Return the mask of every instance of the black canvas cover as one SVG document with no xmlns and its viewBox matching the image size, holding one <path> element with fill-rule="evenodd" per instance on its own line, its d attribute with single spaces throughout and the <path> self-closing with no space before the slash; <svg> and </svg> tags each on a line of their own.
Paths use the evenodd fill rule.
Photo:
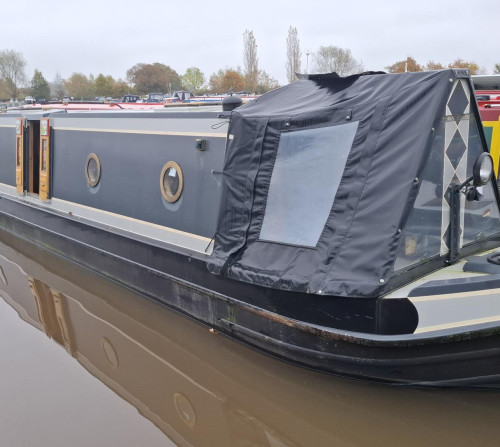
<svg viewBox="0 0 500 447">
<path fill-rule="evenodd" d="M 433 143 L 434 131 L 443 117 L 448 96 L 459 74 L 452 70 L 431 72 L 392 74 L 371 73 L 344 77 L 333 74 L 307 76 L 287 86 L 271 92 L 232 112 L 223 178 L 223 194 L 214 248 L 207 264 L 211 272 L 241 281 L 292 291 L 352 297 L 375 297 L 381 294 L 390 279 L 404 227 L 420 187 L 420 179 Z"/>
</svg>

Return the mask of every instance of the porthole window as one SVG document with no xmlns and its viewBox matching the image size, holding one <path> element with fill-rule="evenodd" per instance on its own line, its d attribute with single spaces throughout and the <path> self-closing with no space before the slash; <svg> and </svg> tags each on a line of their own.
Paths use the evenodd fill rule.
<svg viewBox="0 0 500 447">
<path fill-rule="evenodd" d="M 161 173 L 160 182 L 161 191 L 163 196 L 167 201 L 171 203 L 176 202 L 179 198 L 182 192 L 183 188 L 183 176 L 182 171 L 180 167 L 177 163 L 173 161 L 169 161 L 163 168 Z"/>
<path fill-rule="evenodd" d="M 89 186 L 93 187 L 97 185 L 100 179 L 101 173 L 101 166 L 100 161 L 97 155 L 92 152 L 88 157 L 86 162 L 85 169 L 85 173 L 87 182 Z"/>
</svg>

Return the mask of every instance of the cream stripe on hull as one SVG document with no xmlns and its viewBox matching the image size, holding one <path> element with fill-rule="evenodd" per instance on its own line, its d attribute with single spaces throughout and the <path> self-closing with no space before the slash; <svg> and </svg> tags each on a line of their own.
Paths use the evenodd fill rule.
<svg viewBox="0 0 500 447">
<path fill-rule="evenodd" d="M 59 131 L 67 131 L 90 132 L 115 133 L 133 134 L 156 135 L 182 136 L 203 137 L 210 138 L 208 137 L 219 138 L 226 138 L 228 134 L 224 133 L 203 133 L 189 132 L 167 131 L 144 130 L 124 129 L 116 129 L 94 128 L 68 127 L 54 126 L 53 129 Z"/>
<path fill-rule="evenodd" d="M 500 323 L 500 288 L 486 288 L 477 290 L 417 296 L 410 296 L 412 291 L 430 282 L 440 283 L 438 282 L 459 279 L 465 280 L 484 277 L 490 275 L 483 273 L 464 271 L 465 258 L 457 263 L 443 268 L 389 293 L 383 299 L 395 299 L 408 298 L 414 305 L 418 313 L 418 325 L 415 331 L 416 334 L 427 333 L 432 336 L 432 332 L 456 328 L 462 331 L 468 326 L 487 323 Z M 484 255 L 495 250 L 490 250 L 476 255 Z"/>
<path fill-rule="evenodd" d="M 465 327 L 483 323 L 500 322 L 500 289 L 496 288 L 494 289 L 486 289 L 474 291 L 435 295 L 408 298 L 415 306 L 419 315 L 419 323 L 415 333 L 423 333 L 441 330 Z"/>
<path fill-rule="evenodd" d="M 441 324 L 433 326 L 419 327 L 415 330 L 415 334 L 435 331 L 469 326 L 477 324 L 495 322 L 500 322 L 500 315 L 496 315 L 494 316 L 474 319 L 466 320 L 444 324 Z"/>
<path fill-rule="evenodd" d="M 481 296 L 490 295 L 498 295 L 500 298 L 500 288 L 494 289 L 488 289 L 466 292 L 460 292 L 447 294 L 433 295 L 417 297 L 411 297 L 409 298 L 413 303 L 431 301 L 436 301 L 466 298 Z"/>
<path fill-rule="evenodd" d="M 0 183 L 0 195 L 18 201 L 22 201 L 38 208 L 62 215 L 66 218 L 84 222 L 88 224 L 139 236 L 154 243 L 164 244 L 169 248 L 174 248 L 189 254 L 197 253 L 203 257 L 208 256 L 212 250 L 212 240 L 206 237 L 171 228 L 102 210 L 54 198 L 46 202 L 42 201 L 35 195 L 22 195 L 18 194 L 15 187 Z"/>
</svg>

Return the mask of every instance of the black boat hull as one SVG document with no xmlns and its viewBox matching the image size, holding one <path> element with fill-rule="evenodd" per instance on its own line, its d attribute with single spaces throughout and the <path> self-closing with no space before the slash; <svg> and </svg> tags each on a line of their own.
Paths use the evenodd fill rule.
<svg viewBox="0 0 500 447">
<path fill-rule="evenodd" d="M 210 274 L 201 260 L 147 244 L 141 241 L 95 227 L 2 197 L 0 201 L 0 227 L 8 233 L 0 232 L 0 239 L 15 248 L 15 240 L 9 233 L 49 250 L 65 258 L 98 272 L 206 325 L 212 329 L 286 361 L 336 375 L 401 385 L 429 387 L 464 387 L 492 389 L 500 388 L 500 329 L 493 325 L 480 325 L 463 332 L 443 331 L 432 334 L 377 334 L 369 324 L 380 311 L 380 303 L 374 300 L 350 300 L 352 306 L 349 310 L 344 302 L 330 298 L 332 309 L 349 320 L 351 315 L 361 315 L 359 324 L 352 323 L 353 327 L 365 328 L 366 332 L 348 330 L 325 325 L 299 317 L 306 299 L 325 301 L 325 297 L 305 296 L 301 294 L 285 293 L 239 283 Z M 289 309 L 287 315 L 281 310 L 285 308 Z M 302 315 L 309 316 L 306 309 Z"/>
</svg>

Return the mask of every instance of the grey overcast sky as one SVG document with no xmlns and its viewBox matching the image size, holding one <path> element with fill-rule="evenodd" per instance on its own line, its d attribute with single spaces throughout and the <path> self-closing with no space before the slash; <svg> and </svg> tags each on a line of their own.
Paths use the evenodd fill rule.
<svg viewBox="0 0 500 447">
<path fill-rule="evenodd" d="M 181 75 L 191 66 L 199 67 L 207 78 L 221 68 L 243 66 L 243 32 L 248 29 L 253 31 L 258 47 L 259 68 L 265 70 L 282 84 L 286 82 L 286 39 L 289 26 L 297 27 L 302 53 L 302 68 L 306 70 L 306 50 L 315 51 L 321 46 L 333 45 L 350 49 L 354 58 L 362 62 L 366 70 L 383 70 L 387 66 L 411 56 L 424 65 L 431 60 L 447 65 L 457 58 L 475 62 L 490 74 L 495 63 L 500 63 L 500 45 L 498 35 L 500 24 L 500 2 L 496 0 L 360 0 L 356 1 L 316 0 L 303 1 L 287 0 L 210 1 L 206 0 L 171 1 L 165 0 L 0 0 L 0 50 L 12 49 L 21 52 L 26 60 L 30 79 L 35 69 L 40 70 L 48 81 L 52 81 L 57 72 L 66 79 L 74 72 L 97 75 L 101 73 L 124 79 L 127 70 L 137 63 L 159 62 L 170 66 Z M 313 71 L 313 60 L 309 56 L 309 72 Z"/>
</svg>

